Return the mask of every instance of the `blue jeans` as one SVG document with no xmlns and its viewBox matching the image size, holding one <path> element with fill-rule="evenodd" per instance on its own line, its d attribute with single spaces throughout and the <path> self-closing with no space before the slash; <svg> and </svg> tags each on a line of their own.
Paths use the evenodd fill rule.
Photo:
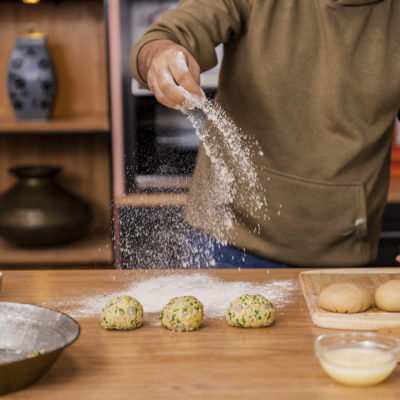
<svg viewBox="0 0 400 400">
<path fill-rule="evenodd" d="M 188 227 L 184 237 L 181 259 L 181 266 L 187 268 L 276 268 L 282 268 L 297 267 L 293 265 L 284 264 L 263 258 L 228 245 L 223 245 L 214 239 L 190 227 Z"/>
</svg>

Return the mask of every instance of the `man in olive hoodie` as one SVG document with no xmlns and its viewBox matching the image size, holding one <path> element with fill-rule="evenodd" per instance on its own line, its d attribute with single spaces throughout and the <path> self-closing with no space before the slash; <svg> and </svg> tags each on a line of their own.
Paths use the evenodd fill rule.
<svg viewBox="0 0 400 400">
<path fill-rule="evenodd" d="M 314 266 L 357 266 L 369 263 L 376 258 L 382 217 L 388 190 L 391 141 L 395 117 L 400 107 L 400 0 L 182 0 L 176 9 L 165 13 L 161 22 L 153 24 L 132 50 L 131 65 L 134 76 L 144 85 L 148 85 L 160 102 L 168 107 L 188 106 L 180 86 L 196 96 L 203 96 L 198 82 L 200 72 L 212 68 L 217 62 L 215 47 L 223 42 L 224 52 L 216 100 L 251 140 L 257 140 L 262 150 L 253 160 L 260 180 L 267 191 L 270 218 L 265 219 L 246 213 L 245 193 L 240 193 L 227 204 L 234 216 L 229 245 L 261 258 L 291 265 Z M 216 205 L 210 198 L 212 165 L 201 145 L 185 213 L 186 222 L 207 237 L 218 237 L 214 226 L 207 218 L 207 209 Z M 214 129 L 209 123 L 205 129 Z"/>
</svg>

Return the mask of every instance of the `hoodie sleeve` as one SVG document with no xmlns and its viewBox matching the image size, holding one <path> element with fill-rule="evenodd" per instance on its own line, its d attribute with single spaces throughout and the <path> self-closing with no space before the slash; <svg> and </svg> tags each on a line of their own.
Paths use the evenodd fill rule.
<svg viewBox="0 0 400 400">
<path fill-rule="evenodd" d="M 199 63 L 201 71 L 209 70 L 217 64 L 217 59 L 215 48 L 218 44 L 234 39 L 244 32 L 248 0 L 181 0 L 176 9 L 165 12 L 161 21 L 153 24 L 131 50 L 130 61 L 131 69 L 134 76 L 141 84 L 147 87 L 146 83 L 138 72 L 137 57 L 142 47 L 147 43 L 154 40 L 164 39 L 173 41 L 187 49 Z"/>
</svg>

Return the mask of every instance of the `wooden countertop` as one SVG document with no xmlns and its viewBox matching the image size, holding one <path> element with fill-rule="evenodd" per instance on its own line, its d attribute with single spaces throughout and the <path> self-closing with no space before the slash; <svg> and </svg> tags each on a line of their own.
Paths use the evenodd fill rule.
<svg viewBox="0 0 400 400">
<path fill-rule="evenodd" d="M 275 304 L 277 309 L 276 322 L 272 327 L 261 329 L 244 329 L 228 327 L 223 319 L 206 319 L 203 329 L 190 333 L 175 333 L 157 325 L 146 323 L 139 329 L 128 332 L 106 331 L 98 325 L 97 318 L 78 319 L 82 329 L 80 339 L 62 353 L 54 366 L 35 384 L 12 394 L 6 395 L 3 399 L 53 399 L 72 400 L 165 399 L 219 399 L 264 399 L 325 399 L 372 399 L 387 400 L 400 398 L 400 367 L 382 384 L 368 388 L 354 388 L 341 385 L 330 379 L 321 368 L 314 354 L 313 346 L 315 338 L 320 334 L 331 330 L 313 327 L 298 282 L 299 269 L 255 270 L 205 270 L 200 272 L 229 281 L 248 281 L 256 283 L 270 282 L 276 280 L 294 279 L 295 287 L 291 301 L 282 305 Z M 5 271 L 0 300 L 39 304 L 46 302 L 63 302 L 82 297 L 103 294 L 123 289 L 136 280 L 154 276 L 161 272 L 147 271 L 82 270 L 77 271 L 53 270 L 23 271 Z M 199 271 L 178 271 L 187 274 Z"/>
</svg>

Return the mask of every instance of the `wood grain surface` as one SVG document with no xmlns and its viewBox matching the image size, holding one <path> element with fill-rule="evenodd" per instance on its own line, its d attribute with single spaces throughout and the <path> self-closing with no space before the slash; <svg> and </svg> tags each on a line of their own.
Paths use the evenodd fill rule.
<svg viewBox="0 0 400 400">
<path fill-rule="evenodd" d="M 106 135 L 98 136 L 81 135 L 35 136 L 0 136 L 0 194 L 11 188 L 17 180 L 7 169 L 17 165 L 36 165 L 40 164 L 59 165 L 62 169 L 57 181 L 66 188 L 89 199 L 93 212 L 93 220 L 85 234 L 92 237 L 81 244 L 78 242 L 71 246 L 60 247 L 60 252 L 53 250 L 47 251 L 27 251 L 5 244 L 0 239 L 0 264 L 37 264 L 41 262 L 69 263 L 76 262 L 80 263 L 101 261 L 112 262 L 111 241 L 109 233 L 111 221 L 111 191 L 110 172 L 109 139 Z M 99 248 L 102 249 L 100 258 Z"/>
<path fill-rule="evenodd" d="M 61 268 L 75 268 L 78 266 L 85 266 L 85 268 L 100 268 L 106 266 L 110 268 L 113 262 L 113 249 L 110 232 L 98 230 L 100 232 L 90 232 L 90 234 L 84 235 L 76 241 L 58 246 L 47 247 L 43 248 L 20 248 L 0 238 L 0 258 L 1 268 L 6 269 L 13 269 L 17 268 L 24 269 L 32 268 L 35 269 L 39 266 L 46 269 Z"/>
<path fill-rule="evenodd" d="M 8 189 L 16 180 L 8 172 L 9 166 L 32 164 L 60 164 L 63 168 L 60 180 L 66 187 L 88 198 L 92 205 L 94 216 L 89 232 L 94 234 L 97 238 L 78 247 L 67 246 L 60 251 L 58 258 L 59 262 L 71 263 L 100 262 L 112 263 L 112 255 L 106 246 L 111 247 L 111 241 L 104 233 L 110 230 L 111 219 L 110 146 L 110 138 L 108 134 L 96 135 L 78 135 L 74 133 L 99 131 L 105 133 L 110 129 L 108 97 L 106 35 L 104 4 L 102 0 L 91 1 L 41 2 L 35 5 L 27 5 L 20 1 L 0 1 L 1 44 L 0 49 L 0 74 L 2 81 L 0 85 L 0 193 Z M 15 43 L 15 37 L 31 28 L 46 35 L 50 52 L 55 66 L 57 78 L 57 93 L 53 111 L 49 121 L 20 122 L 16 120 L 7 92 L 6 78 L 9 58 Z M 0 264 L 13 264 L 46 262 L 46 258 L 38 251 L 31 260 L 28 253 L 4 245 L 0 241 Z M 98 236 L 103 237 L 98 247 Z M 99 248 L 103 254 L 98 258 Z M 35 135 L 38 131 L 46 135 Z M 87 254 L 81 255 L 87 250 Z"/>
<path fill-rule="evenodd" d="M 96 116 L 101 115 L 102 121 L 109 125 L 108 114 L 107 68 L 106 47 L 106 34 L 103 5 L 101 0 L 91 1 L 70 1 L 58 3 L 43 1 L 35 5 L 26 5 L 19 1 L 0 1 L 0 23 L 2 35 L 2 46 L 0 46 L 0 72 L 3 82 L 0 86 L 0 131 L 9 130 L 10 123 L 16 122 L 10 101 L 7 92 L 6 77 L 9 58 L 15 43 L 16 36 L 27 32 L 30 27 L 46 35 L 48 47 L 56 70 L 57 78 L 57 93 L 51 119 L 62 119 L 90 115 Z M 22 124 L 19 129 L 24 129 Z"/>
<path fill-rule="evenodd" d="M 300 274 L 300 280 L 303 293 L 309 312 L 313 322 L 316 326 L 327 328 L 365 330 L 389 328 L 400 328 L 400 313 L 382 311 L 375 307 L 373 307 L 361 313 L 344 314 L 326 311 L 319 304 L 318 297 L 322 289 L 331 284 L 339 282 L 352 282 L 361 284 L 373 296 L 377 287 L 381 284 L 391 279 L 400 279 L 400 268 L 361 268 L 357 269 L 341 269 L 319 270 L 307 271 Z"/>
<path fill-rule="evenodd" d="M 291 280 L 294 290 L 283 304 L 275 304 L 277 310 L 276 321 L 272 327 L 261 329 L 230 328 L 223 319 L 206 318 L 204 325 L 199 331 L 188 333 L 174 333 L 156 324 L 145 323 L 143 327 L 131 332 L 106 331 L 98 325 L 97 317 L 78 319 L 82 329 L 81 335 L 77 342 L 65 350 L 51 370 L 35 384 L 23 390 L 4 396 L 4 399 L 74 399 L 186 399 L 242 399 L 301 399 L 370 399 L 391 400 L 400 398 L 400 371 L 399 366 L 387 380 L 378 386 L 367 388 L 354 388 L 341 385 L 333 381 L 323 372 L 314 354 L 314 341 L 319 334 L 332 331 L 313 326 L 303 298 L 298 279 L 299 269 L 259 270 L 205 270 L 200 272 L 228 282 L 247 281 L 260 284 L 280 280 Z M 122 290 L 134 282 L 152 277 L 177 272 L 155 271 L 121 271 L 105 270 L 87 271 L 4 271 L 3 289 L 0 293 L 0 300 L 37 304 L 66 302 L 75 299 Z M 189 274 L 199 271 L 178 271 Z"/>
</svg>

